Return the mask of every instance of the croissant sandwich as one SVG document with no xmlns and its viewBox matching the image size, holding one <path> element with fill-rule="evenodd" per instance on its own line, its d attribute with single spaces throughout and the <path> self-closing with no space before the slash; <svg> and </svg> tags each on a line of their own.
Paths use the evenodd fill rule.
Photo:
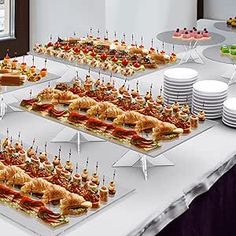
<svg viewBox="0 0 236 236">
<path fill-rule="evenodd" d="M 92 206 L 92 203 L 88 201 L 84 201 L 86 200 L 81 196 L 77 195 L 78 194 L 69 193 L 67 196 L 60 201 L 60 208 L 62 212 L 63 215 L 80 215 L 87 212 L 89 208 L 93 207 Z"/>
<path fill-rule="evenodd" d="M 153 130 L 153 137 L 156 141 L 165 140 L 169 140 L 174 138 L 179 137 L 179 135 L 183 133 L 183 129 L 179 128 L 178 128 L 174 125 L 170 123 L 166 122 L 160 122 Z"/>
</svg>

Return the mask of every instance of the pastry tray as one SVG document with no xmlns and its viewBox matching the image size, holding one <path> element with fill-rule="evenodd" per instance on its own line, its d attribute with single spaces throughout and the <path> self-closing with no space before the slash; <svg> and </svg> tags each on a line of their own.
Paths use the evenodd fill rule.
<svg viewBox="0 0 236 236">
<path fill-rule="evenodd" d="M 47 236 L 54 236 L 59 235 L 74 227 L 83 222 L 87 219 L 92 216 L 96 216 L 96 214 L 108 207 L 117 202 L 131 193 L 135 191 L 134 189 L 129 189 L 123 188 L 118 185 L 117 186 L 117 192 L 115 196 L 113 198 L 109 198 L 108 204 L 104 205 L 103 203 L 99 209 L 95 210 L 89 210 L 86 214 L 76 217 L 68 217 L 69 221 L 67 224 L 54 228 L 47 225 L 43 222 L 33 216 L 28 215 L 21 211 L 4 204 L 0 203 L 0 215 L 1 215 L 29 230 L 34 233 L 38 235 Z M 52 209 L 54 208 L 49 208 Z"/>
<path fill-rule="evenodd" d="M 13 208 L 7 204 L 0 203 L 0 215 L 7 218 L 12 221 L 32 232 L 38 235 L 47 236 L 54 236 L 62 234 L 67 231 L 83 222 L 92 216 L 96 216 L 99 212 L 104 210 L 105 208 L 112 207 L 112 204 L 117 203 L 124 198 L 135 191 L 135 189 L 121 187 L 118 182 L 116 186 L 117 191 L 114 197 L 109 197 L 107 204 L 101 204 L 100 209 L 90 209 L 87 213 L 80 216 L 74 217 L 68 217 L 69 223 L 62 225 L 58 227 L 54 228 L 48 225 L 37 218 L 29 215 L 20 210 Z M 52 206 L 47 205 L 51 210 L 58 211 L 58 208 Z M 24 143 L 24 147 L 30 147 L 30 145 Z M 0 134 L 0 139 L 2 139 L 4 135 Z M 13 140 L 13 142 L 15 141 L 17 140 Z M 49 157 L 53 155 L 49 155 Z"/>
<path fill-rule="evenodd" d="M 109 76 L 112 74 L 114 77 L 125 80 L 129 80 L 138 79 L 141 77 L 155 72 L 178 64 L 179 60 L 177 58 L 176 62 L 167 64 L 165 65 L 159 65 L 159 68 L 153 69 L 145 69 L 145 71 L 137 72 L 134 73 L 134 75 L 126 77 L 119 73 L 115 73 L 110 71 L 110 70 L 105 71 L 100 68 L 95 68 L 88 66 L 90 65 L 83 64 L 79 64 L 75 62 L 71 62 L 71 61 L 60 58 L 54 57 L 49 55 L 43 54 L 38 53 L 30 51 L 28 54 L 37 57 L 39 57 L 57 62 L 72 66 L 80 68 L 86 70 L 90 70 L 95 72 L 99 72 L 99 71 L 103 74 Z"/>
<path fill-rule="evenodd" d="M 138 148 L 130 144 L 123 142 L 111 137 L 108 137 L 82 127 L 78 127 L 72 124 L 47 116 L 45 116 L 38 112 L 33 111 L 23 107 L 18 103 L 16 104 L 11 104 L 14 106 L 18 108 L 38 116 L 58 123 L 68 127 L 88 134 L 116 144 L 127 148 L 136 152 L 144 154 L 153 158 L 157 158 L 156 157 L 186 141 L 206 131 L 214 126 L 218 124 L 218 122 L 209 120 L 207 120 L 204 122 L 199 124 L 199 126 L 197 129 L 193 129 L 191 133 L 189 134 L 184 134 L 182 135 L 178 138 L 166 141 L 161 141 L 160 146 L 155 148 L 151 150 L 146 150 Z M 150 138 L 147 135 L 146 139 Z"/>
<path fill-rule="evenodd" d="M 29 87 L 43 83 L 58 79 L 61 77 L 59 76 L 54 74 L 48 73 L 46 77 L 41 78 L 41 80 L 34 82 L 25 81 L 23 85 L 17 86 L 1 86 L 0 84 L 0 94 L 3 94 L 15 91 L 21 89 L 25 89 L 23 88 Z"/>
</svg>

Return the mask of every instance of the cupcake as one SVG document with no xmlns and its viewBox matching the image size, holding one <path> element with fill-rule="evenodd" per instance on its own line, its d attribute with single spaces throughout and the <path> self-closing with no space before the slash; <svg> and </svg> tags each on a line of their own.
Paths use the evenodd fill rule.
<svg viewBox="0 0 236 236">
<path fill-rule="evenodd" d="M 197 39 L 202 39 L 203 37 L 202 33 L 199 31 L 198 30 L 197 34 L 195 34 L 194 38 Z"/>
<path fill-rule="evenodd" d="M 225 45 L 220 48 L 222 49 L 220 49 L 222 54 L 226 54 L 230 53 L 230 50 L 228 46 Z"/>
<path fill-rule="evenodd" d="M 180 38 L 182 34 L 181 33 L 178 27 L 174 33 L 173 32 L 173 37 L 178 38 Z"/>
<path fill-rule="evenodd" d="M 205 32 L 204 30 L 202 34 L 204 38 L 209 38 L 210 36 L 209 32 L 206 30 Z"/>
<path fill-rule="evenodd" d="M 192 37 L 191 35 L 187 30 L 183 35 L 183 39 L 188 40 Z"/>
</svg>

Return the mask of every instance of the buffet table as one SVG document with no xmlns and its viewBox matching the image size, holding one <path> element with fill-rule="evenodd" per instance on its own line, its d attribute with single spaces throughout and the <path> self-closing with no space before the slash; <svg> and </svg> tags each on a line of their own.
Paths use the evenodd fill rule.
<svg viewBox="0 0 236 236">
<path fill-rule="evenodd" d="M 236 130 L 225 126 L 220 121 L 218 125 L 165 153 L 165 156 L 175 165 L 166 167 L 154 167 L 149 170 L 149 178 L 147 182 L 143 179 L 141 171 L 137 168 L 119 168 L 117 171 L 117 181 L 123 186 L 136 189 L 132 193 L 76 226 L 65 232 L 66 235 L 113 235 L 117 236 L 122 235 L 154 235 L 160 232 L 165 226 L 183 213 L 188 210 L 190 203 L 199 195 L 207 191 L 221 176 L 232 168 L 236 163 L 236 148 L 235 144 L 236 136 Z M 62 125 L 46 120 L 40 118 L 28 113 L 23 112 L 19 113 L 8 113 L 0 123 L 0 134 L 6 134 L 6 128 L 9 128 L 10 134 L 16 135 L 21 131 L 24 142 L 30 144 L 35 137 L 38 145 L 42 147 L 46 141 L 50 142 L 63 128 Z M 48 153 L 57 153 L 59 145 L 62 145 L 62 160 L 63 158 L 63 153 L 67 153 L 71 148 L 73 158 L 83 165 L 87 157 L 90 157 L 90 163 L 93 167 L 98 160 L 100 168 L 107 175 L 112 175 L 112 164 L 118 160 L 128 149 L 109 142 L 101 142 L 99 143 L 90 143 L 84 144 L 78 158 L 75 144 L 68 143 L 63 144 L 50 143 L 48 147 Z M 186 64 L 185 67 L 195 68 L 200 73 L 200 79 L 216 79 L 223 80 L 220 75 L 224 71 L 228 69 L 228 66 L 223 64 L 206 60 L 206 64 L 202 65 L 194 64 Z M 157 95 L 163 83 L 163 71 L 159 71 L 140 78 L 139 81 L 141 92 L 147 90 L 149 86 L 153 83 L 154 95 Z M 11 223 L 13 222 L 0 215 L 0 225 L 3 232 L 11 235 L 24 236 L 32 233 L 25 228 Z M 49 72 L 63 75 L 61 81 L 68 79 L 67 73 L 74 69 L 51 61 L 48 66 Z M 25 94 L 30 93 L 28 88 L 6 94 L 5 99 L 12 101 L 13 96 L 18 99 L 23 98 Z M 218 33 L 222 33 L 213 27 L 214 21 L 201 20 L 199 23 L 200 28 L 206 27 L 210 30 Z M 236 96 L 236 87 L 233 83 L 230 87 L 229 96 Z M 228 41 L 223 44 L 233 42 L 233 34 L 224 32 Z M 41 84 L 34 87 L 34 93 L 46 87 L 48 84 Z M 79 70 L 80 77 L 83 78 L 87 71 Z M 115 82 L 119 85 L 125 82 L 118 80 Z M 136 81 L 134 80 L 128 84 L 135 85 Z M 35 127 L 41 127 L 37 130 Z"/>
</svg>

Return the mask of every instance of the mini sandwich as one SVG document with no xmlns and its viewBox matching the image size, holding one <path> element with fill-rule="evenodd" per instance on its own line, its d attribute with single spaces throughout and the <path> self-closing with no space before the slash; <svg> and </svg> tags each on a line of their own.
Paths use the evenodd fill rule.
<svg viewBox="0 0 236 236">
<path fill-rule="evenodd" d="M 92 207 L 92 203 L 88 201 L 85 201 L 85 199 L 83 197 L 76 194 L 70 193 L 63 199 L 61 199 L 60 204 L 60 208 L 62 212 L 63 215 L 80 215 L 85 213 Z"/>
<path fill-rule="evenodd" d="M 7 74 L 3 74 L 1 75 L 0 76 L 0 85 L 3 86 L 19 86 L 23 84 L 24 84 L 24 83 L 27 78 L 27 76 L 25 75 L 17 75 Z"/>
<path fill-rule="evenodd" d="M 183 129 L 182 128 L 178 128 L 174 125 L 170 123 L 166 122 L 161 122 L 163 123 L 159 123 L 153 130 L 153 136 L 156 141 L 165 140 L 170 140 L 174 138 L 178 137 L 183 133 Z"/>
</svg>

